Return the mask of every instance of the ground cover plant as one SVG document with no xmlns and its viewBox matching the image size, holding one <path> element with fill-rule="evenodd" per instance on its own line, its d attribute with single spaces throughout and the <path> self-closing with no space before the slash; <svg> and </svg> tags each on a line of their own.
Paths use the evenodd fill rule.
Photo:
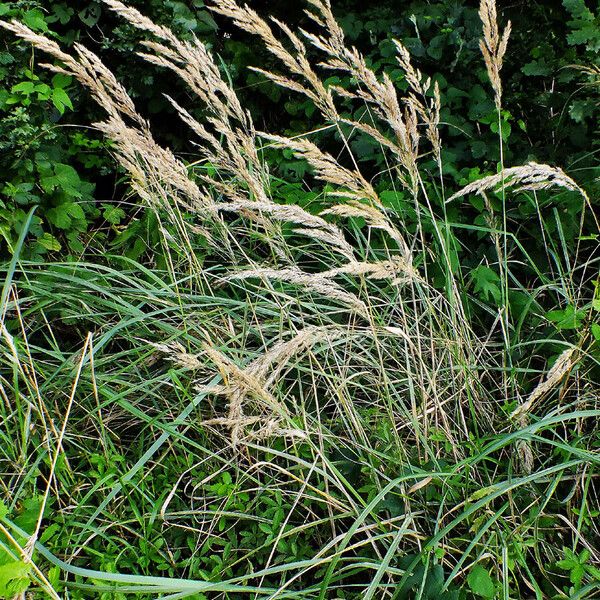
<svg viewBox="0 0 600 600">
<path fill-rule="evenodd" d="M 103 4 L 143 36 L 140 59 L 182 81 L 189 95 L 166 99 L 188 129 L 195 156 L 185 162 L 172 149 L 159 143 L 124 86 L 93 52 L 78 43 L 67 51 L 54 38 L 14 19 L 1 25 L 46 55 L 57 82 L 82 85 L 103 111 L 94 128 L 105 136 L 104 144 L 126 175 L 130 204 L 146 207 L 143 219 L 126 229 L 140 247 L 132 256 L 105 242 L 45 261 L 26 249 L 38 225 L 35 205 L 20 216 L 1 290 L 1 411 L 0 596 L 68 598 L 443 598 L 600 598 L 600 557 L 598 522 L 600 285 L 598 267 L 597 173 L 591 165 L 582 176 L 542 162 L 510 163 L 502 70 L 511 30 L 491 0 L 479 4 L 481 62 L 497 140 L 489 161 L 465 171 L 448 168 L 440 81 L 421 73 L 403 42 L 393 41 L 394 78 L 350 45 L 327 0 L 308 0 L 306 27 L 267 18 L 233 0 L 216 0 L 209 7 L 215 19 L 226 19 L 265 48 L 273 62 L 254 64 L 252 72 L 311 106 L 311 127 L 305 131 L 261 130 L 236 93 L 227 66 L 196 37 L 182 37 L 117 0 Z M 47 194 L 68 194 L 57 203 L 80 207 L 73 176 L 51 166 Z M 593 12 L 571 2 L 582 43 L 594 44 Z M 105 205 L 103 218 L 117 230 L 125 215 L 120 206 Z M 376 156 L 357 157 L 357 140 L 367 139 Z"/>
</svg>

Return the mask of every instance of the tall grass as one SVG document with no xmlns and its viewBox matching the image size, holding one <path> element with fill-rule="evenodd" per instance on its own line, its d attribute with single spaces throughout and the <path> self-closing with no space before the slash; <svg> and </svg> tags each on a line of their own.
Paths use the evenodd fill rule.
<svg viewBox="0 0 600 600">
<path fill-rule="evenodd" d="M 58 61 L 48 68 L 74 76 L 107 113 L 100 124 L 140 201 L 156 212 L 168 261 L 164 271 L 109 254 L 103 260 L 37 264 L 15 260 L 3 270 L 1 375 L 2 549 L 41 595 L 73 598 L 138 596 L 169 598 L 324 598 L 594 597 L 598 590 L 597 463 L 599 402 L 598 355 L 587 325 L 556 335 L 543 315 L 566 305 L 592 316 L 597 251 L 551 238 L 560 221 L 544 201 L 566 193 L 580 198 L 584 223 L 596 223 L 588 196 L 572 177 L 550 165 L 507 166 L 450 194 L 444 181 L 439 89 L 417 69 L 400 41 L 395 47 L 410 90 L 400 98 L 389 77 L 375 73 L 357 50 L 347 46 L 327 0 L 308 0 L 314 32 L 294 31 L 230 0 L 215 0 L 212 9 L 258 37 L 281 64 L 281 72 L 257 70 L 276 84 L 310 99 L 341 143 L 339 159 L 311 141 L 311 132 L 292 138 L 276 132 L 258 132 L 211 53 L 199 40 L 183 41 L 117 0 L 104 0 L 109 7 L 148 36 L 141 57 L 180 76 L 206 111 L 201 123 L 175 101 L 171 102 L 198 141 L 198 157 L 191 167 L 157 143 L 126 92 L 96 55 L 75 43 L 73 55 L 18 22 L 0 24 Z M 287 148 L 310 165 L 324 210 L 317 214 L 277 198 L 264 148 Z M 410 212 L 385 207 L 377 180 L 360 171 L 347 131 L 360 131 L 380 143 L 396 187 L 409 198 Z M 499 302 L 488 304 L 474 294 L 471 274 L 454 260 L 462 229 L 487 241 L 487 268 L 498 275 Z M 500 71 L 511 28 L 500 34 L 494 1 L 482 0 L 483 54 L 499 112 L 502 99 Z M 545 247 L 533 257 L 508 218 L 508 205 L 515 195 L 526 195 L 535 207 L 534 231 Z M 489 208 L 487 224 L 454 224 L 447 210 L 475 195 Z M 324 68 L 352 76 L 351 91 L 324 84 Z M 365 120 L 352 120 L 339 108 L 341 98 L 367 107 Z M 434 158 L 441 178 L 434 186 L 421 163 Z M 567 565 L 570 551 L 582 562 L 575 580 Z M 513 301 L 517 293 L 526 303 L 518 312 Z"/>
</svg>

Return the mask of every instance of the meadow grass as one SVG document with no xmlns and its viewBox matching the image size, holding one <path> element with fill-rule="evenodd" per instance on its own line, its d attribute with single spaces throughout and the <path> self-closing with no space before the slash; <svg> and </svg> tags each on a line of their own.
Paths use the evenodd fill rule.
<svg viewBox="0 0 600 600">
<path fill-rule="evenodd" d="M 401 99 L 388 76 L 374 73 L 358 51 L 348 47 L 326 0 L 308 0 L 315 32 L 297 31 L 228 0 L 214 0 L 213 10 L 259 38 L 281 64 L 282 72 L 259 71 L 268 79 L 311 100 L 340 144 L 339 158 L 305 137 L 258 131 L 213 57 L 199 40 L 183 41 L 117 0 L 103 0 L 115 12 L 148 35 L 141 57 L 180 76 L 206 111 L 203 122 L 172 101 L 198 142 L 198 159 L 190 166 L 159 144 L 124 89 L 95 55 L 76 43 L 72 55 L 20 23 L 0 23 L 58 61 L 48 68 L 74 76 L 107 113 L 97 127 L 106 134 L 138 200 L 156 214 L 165 261 L 135 261 L 109 253 L 61 262 L 32 263 L 19 259 L 27 228 L 4 275 L 1 303 L 0 433 L 1 437 L 0 582 L 13 595 L 61 598 L 319 598 L 591 598 L 600 593 L 598 531 L 599 355 L 593 327 L 599 307 L 597 237 L 583 234 L 598 229 L 590 198 L 580 184 L 558 167 L 536 164 L 507 166 L 460 189 L 445 190 L 438 87 L 421 74 L 400 42 L 395 47 L 410 90 Z M 326 208 L 318 213 L 277 198 L 265 148 L 288 149 L 311 167 L 312 184 Z M 362 131 L 380 143 L 394 187 L 406 197 L 406 208 L 394 210 L 381 199 L 381 182 L 360 170 L 346 132 Z M 511 28 L 500 30 L 493 0 L 481 0 L 482 51 L 499 115 L 502 108 L 501 68 Z M 580 230 L 575 244 L 565 236 L 558 207 L 566 196 L 580 206 Z M 487 244 L 477 267 L 456 264 L 463 234 Z M 451 210 L 472 198 L 484 206 L 485 222 L 454 223 Z M 511 202 L 523 197 L 533 208 L 526 226 L 513 221 Z M 329 69 L 352 76 L 355 86 L 349 90 L 323 84 Z M 365 120 L 355 120 L 339 108 L 342 100 L 365 106 Z M 421 167 L 433 159 L 440 179 Z"/>
</svg>

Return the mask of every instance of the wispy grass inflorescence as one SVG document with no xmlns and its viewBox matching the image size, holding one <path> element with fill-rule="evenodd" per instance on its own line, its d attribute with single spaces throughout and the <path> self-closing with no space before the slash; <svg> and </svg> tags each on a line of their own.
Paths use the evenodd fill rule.
<svg viewBox="0 0 600 600">
<path fill-rule="evenodd" d="M 482 0 L 480 5 L 479 15 L 483 24 L 483 31 L 484 37 L 480 41 L 480 48 L 484 58 L 488 74 L 489 79 L 495 94 L 495 102 L 497 110 L 501 109 L 502 85 L 500 74 L 502 68 L 504 55 L 505 55 L 511 30 L 511 25 L 510 20 L 501 35 L 498 24 L 496 4 L 495 0 Z"/>
</svg>

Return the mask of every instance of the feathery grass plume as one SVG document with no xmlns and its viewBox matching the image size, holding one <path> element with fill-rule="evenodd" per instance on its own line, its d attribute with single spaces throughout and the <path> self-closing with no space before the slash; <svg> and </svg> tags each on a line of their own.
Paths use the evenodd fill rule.
<svg viewBox="0 0 600 600">
<path fill-rule="evenodd" d="M 339 118 L 330 90 L 326 88 L 321 79 L 313 69 L 306 55 L 306 48 L 300 39 L 282 22 L 272 19 L 285 34 L 295 50 L 295 54 L 287 50 L 283 43 L 277 39 L 268 23 L 245 4 L 242 8 L 233 0 L 215 0 L 209 7 L 215 12 L 232 19 L 235 24 L 243 30 L 261 38 L 269 51 L 283 63 L 290 73 L 304 80 L 304 84 L 259 68 L 253 67 L 254 71 L 260 73 L 278 85 L 303 94 L 310 98 L 321 112 L 328 120 L 335 121 Z"/>
<path fill-rule="evenodd" d="M 248 366 L 246 370 L 254 376 L 265 382 L 267 388 L 271 387 L 280 376 L 281 372 L 292 358 L 316 344 L 322 342 L 329 344 L 333 341 L 349 335 L 347 327 L 325 326 L 308 326 L 297 332 L 288 340 L 281 340 L 275 344 Z"/>
<path fill-rule="evenodd" d="M 230 428 L 232 446 L 237 446 L 242 440 L 245 427 L 258 423 L 264 423 L 268 422 L 267 416 L 277 415 L 275 421 L 278 426 L 284 421 L 289 421 L 289 414 L 286 407 L 280 403 L 269 391 L 262 378 L 260 372 L 255 372 L 251 369 L 242 369 L 224 354 L 207 342 L 203 344 L 203 351 L 217 367 L 221 373 L 225 385 L 214 389 L 213 392 L 223 394 L 229 399 L 229 409 L 227 417 L 208 420 L 203 422 L 204 425 L 220 425 Z M 251 398 L 253 411 L 258 411 L 258 415 L 249 416 L 245 415 L 244 409 L 250 402 Z M 268 426 L 274 429 L 272 424 Z"/>
<path fill-rule="evenodd" d="M 139 116 L 131 99 L 122 85 L 116 79 L 110 70 L 106 68 L 97 56 L 78 43 L 73 44 L 77 59 L 62 51 L 59 45 L 53 40 L 35 32 L 26 26 L 14 20 L 10 22 L 0 21 L 0 26 L 10 31 L 20 38 L 28 42 L 61 62 L 64 66 L 45 64 L 40 65 L 52 71 L 72 76 L 88 89 L 98 104 L 112 117 L 125 115 L 134 121 L 141 129 L 148 128 L 147 122 Z"/>
<path fill-rule="evenodd" d="M 262 137 L 275 142 L 276 147 L 292 149 L 297 157 L 306 160 L 315 172 L 315 176 L 321 180 L 345 189 L 335 193 L 337 195 L 359 199 L 367 199 L 376 204 L 381 204 L 379 197 L 369 182 L 357 171 L 347 169 L 341 166 L 333 156 L 324 152 L 315 144 L 306 139 L 298 138 L 289 138 L 265 133 L 261 133 Z"/>
<path fill-rule="evenodd" d="M 390 280 L 393 285 L 397 285 L 401 283 L 413 282 L 420 279 L 412 264 L 399 255 L 388 260 L 381 260 L 374 263 L 354 261 L 339 267 L 318 274 L 322 277 L 329 279 L 341 275 L 365 276 L 370 279 L 377 280 Z"/>
<path fill-rule="evenodd" d="M 135 9 L 126 6 L 117 0 L 104 0 L 109 7 L 135 27 L 158 38 L 161 42 L 145 40 L 141 43 L 153 53 L 139 52 L 140 56 L 150 63 L 173 71 L 203 103 L 209 114 L 207 121 L 214 128 L 214 133 L 210 132 L 173 99 L 168 98 L 183 120 L 203 142 L 200 153 L 204 159 L 213 164 L 220 171 L 242 179 L 252 194 L 259 200 L 265 200 L 265 189 L 269 177 L 266 167 L 259 158 L 256 147 L 254 127 L 249 113 L 243 109 L 236 94 L 228 82 L 224 80 L 212 55 L 198 38 L 188 42 L 179 40 L 168 27 L 157 25 Z M 205 175 L 204 180 L 210 185 L 215 182 Z"/>
<path fill-rule="evenodd" d="M 479 43 L 480 49 L 484 58 L 489 79 L 495 94 L 495 102 L 497 110 L 501 109 L 502 86 L 500 74 L 511 30 L 511 24 L 509 20 L 501 36 L 500 34 L 497 19 L 496 0 L 481 0 L 480 4 L 479 13 L 480 18 L 483 24 L 483 32 L 484 36 Z"/>
<path fill-rule="evenodd" d="M 400 249 L 405 260 L 412 262 L 411 254 L 404 237 L 383 211 L 374 206 L 350 200 L 348 203 L 338 204 L 328 209 L 321 211 L 320 215 L 332 215 L 347 218 L 357 217 L 363 218 L 370 227 L 384 231 L 395 241 Z"/>
<path fill-rule="evenodd" d="M 572 369 L 576 363 L 575 356 L 577 348 L 573 347 L 565 350 L 561 353 L 550 370 L 548 372 L 544 380 L 539 382 L 538 384 L 528 397 L 527 401 L 519 405 L 510 415 L 511 419 L 523 418 L 530 412 L 536 402 L 550 392 Z"/>
<path fill-rule="evenodd" d="M 571 178 L 559 168 L 531 162 L 526 165 L 504 169 L 499 174 L 484 177 L 469 184 L 448 198 L 446 202 L 450 202 L 458 198 L 474 193 L 482 193 L 488 190 L 498 191 L 500 185 L 505 189 L 514 188 L 515 192 L 542 190 L 548 189 L 555 186 L 580 193 L 589 204 L 587 193 Z"/>
<path fill-rule="evenodd" d="M 317 13 L 306 11 L 307 15 L 327 32 L 325 35 L 314 35 L 302 30 L 303 34 L 317 48 L 324 52 L 329 58 L 321 64 L 327 68 L 344 71 L 353 76 L 358 82 L 357 89 L 353 92 L 336 87 L 332 88 L 342 96 L 361 99 L 374 108 L 378 117 L 392 129 L 397 143 L 390 143 L 376 128 L 360 122 L 350 121 L 349 123 L 375 139 L 394 152 L 405 172 L 400 174 L 400 181 L 416 194 L 418 178 L 417 162 L 419 145 L 419 136 L 414 115 L 418 113 L 423 116 L 427 125 L 427 136 L 431 141 L 434 151 L 438 157 L 440 150 L 439 132 L 437 130 L 439 123 L 439 92 L 433 99 L 430 106 L 425 104 L 414 95 L 418 94 L 424 98 L 430 83 L 429 78 L 423 85 L 421 73 L 412 66 L 410 56 L 402 44 L 394 39 L 398 54 L 397 59 L 403 69 L 412 92 L 406 100 L 407 108 L 402 112 L 395 89 L 389 77 L 384 73 L 381 82 L 356 48 L 346 48 L 343 31 L 333 15 L 329 0 L 310 0 L 310 4 L 317 9 Z"/>
<path fill-rule="evenodd" d="M 550 370 L 548 372 L 544 380 L 540 381 L 524 403 L 519 404 L 517 408 L 511 413 L 510 418 L 516 422 L 521 427 L 526 427 L 529 421 L 529 416 L 536 403 L 556 387 L 568 374 L 576 364 L 576 359 L 577 347 L 572 347 L 565 350 L 561 353 Z M 520 440 L 517 446 L 517 455 L 521 468 L 524 473 L 531 473 L 533 468 L 534 458 L 530 440 Z"/>
<path fill-rule="evenodd" d="M 295 232 L 316 240 L 319 240 L 332 247 L 346 258 L 352 260 L 354 256 L 354 249 L 345 239 L 342 231 L 336 226 L 315 215 L 308 212 L 300 206 L 288 204 L 282 205 L 271 201 L 263 202 L 255 200 L 249 200 L 237 195 L 235 188 L 228 185 L 223 188 L 228 194 L 229 202 L 216 202 L 213 207 L 218 211 L 239 213 L 245 210 L 255 213 L 265 213 L 272 219 L 286 222 L 301 226 L 294 229 Z"/>
<path fill-rule="evenodd" d="M 352 293 L 345 290 L 338 284 L 319 273 L 306 273 L 297 267 L 281 269 L 264 268 L 254 268 L 234 273 L 227 276 L 227 280 L 243 280 L 255 278 L 279 281 L 302 287 L 323 296 L 337 301 L 354 310 L 368 319 L 368 312 L 364 303 Z"/>
<path fill-rule="evenodd" d="M 201 369 L 206 365 L 199 359 L 200 355 L 198 354 L 190 354 L 187 350 L 180 342 L 175 341 L 168 343 L 147 342 L 152 346 L 162 353 L 165 357 L 176 365 L 193 371 Z"/>
<path fill-rule="evenodd" d="M 169 69 L 176 73 L 203 102 L 209 110 L 220 120 L 229 119 L 234 120 L 250 131 L 252 127 L 248 112 L 243 109 L 236 94 L 229 85 L 221 76 L 218 66 L 204 44 L 197 39 L 190 41 L 182 41 L 167 27 L 158 25 L 135 9 L 127 6 L 117 0 L 102 0 L 105 4 L 135 27 L 154 36 L 163 42 L 142 41 L 143 45 L 152 50 L 153 54 L 139 53 L 149 62 Z"/>
<path fill-rule="evenodd" d="M 279 220 L 287 220 L 301 224 L 308 224 L 322 231 L 314 231 L 313 239 L 325 239 L 349 258 L 353 254 L 342 233 L 338 228 L 314 217 L 300 207 L 280 207 L 269 198 L 266 192 L 269 180 L 268 170 L 258 156 L 255 130 L 249 113 L 242 108 L 236 95 L 230 84 L 223 79 L 212 55 L 200 41 L 195 39 L 191 42 L 180 41 L 167 27 L 156 25 L 136 10 L 125 6 L 116 0 L 105 0 L 110 7 L 136 27 L 159 38 L 163 43 L 146 41 L 142 43 L 154 53 L 138 53 L 145 59 L 153 64 L 167 68 L 176 73 L 202 101 L 210 114 L 206 121 L 215 129 L 213 133 L 191 116 L 188 111 L 169 97 L 171 103 L 184 121 L 204 143 L 199 149 L 202 158 L 214 166 L 219 173 L 220 180 L 204 175 L 199 176 L 206 185 L 221 191 L 230 199 L 237 198 L 229 210 L 221 203 L 220 209 L 233 211 L 234 206 L 253 212 L 259 211 Z M 242 180 L 256 205 L 252 207 L 240 198 L 241 186 L 225 182 L 222 178 L 227 174 L 235 180 Z M 311 72 L 305 56 L 297 65 L 322 92 L 316 74 Z M 261 29 L 260 19 L 251 11 L 243 11 L 247 22 Z M 267 36 L 271 41 L 272 46 L 285 54 L 284 50 L 274 38 Z M 299 52 L 298 40 L 287 30 Z"/>
</svg>

